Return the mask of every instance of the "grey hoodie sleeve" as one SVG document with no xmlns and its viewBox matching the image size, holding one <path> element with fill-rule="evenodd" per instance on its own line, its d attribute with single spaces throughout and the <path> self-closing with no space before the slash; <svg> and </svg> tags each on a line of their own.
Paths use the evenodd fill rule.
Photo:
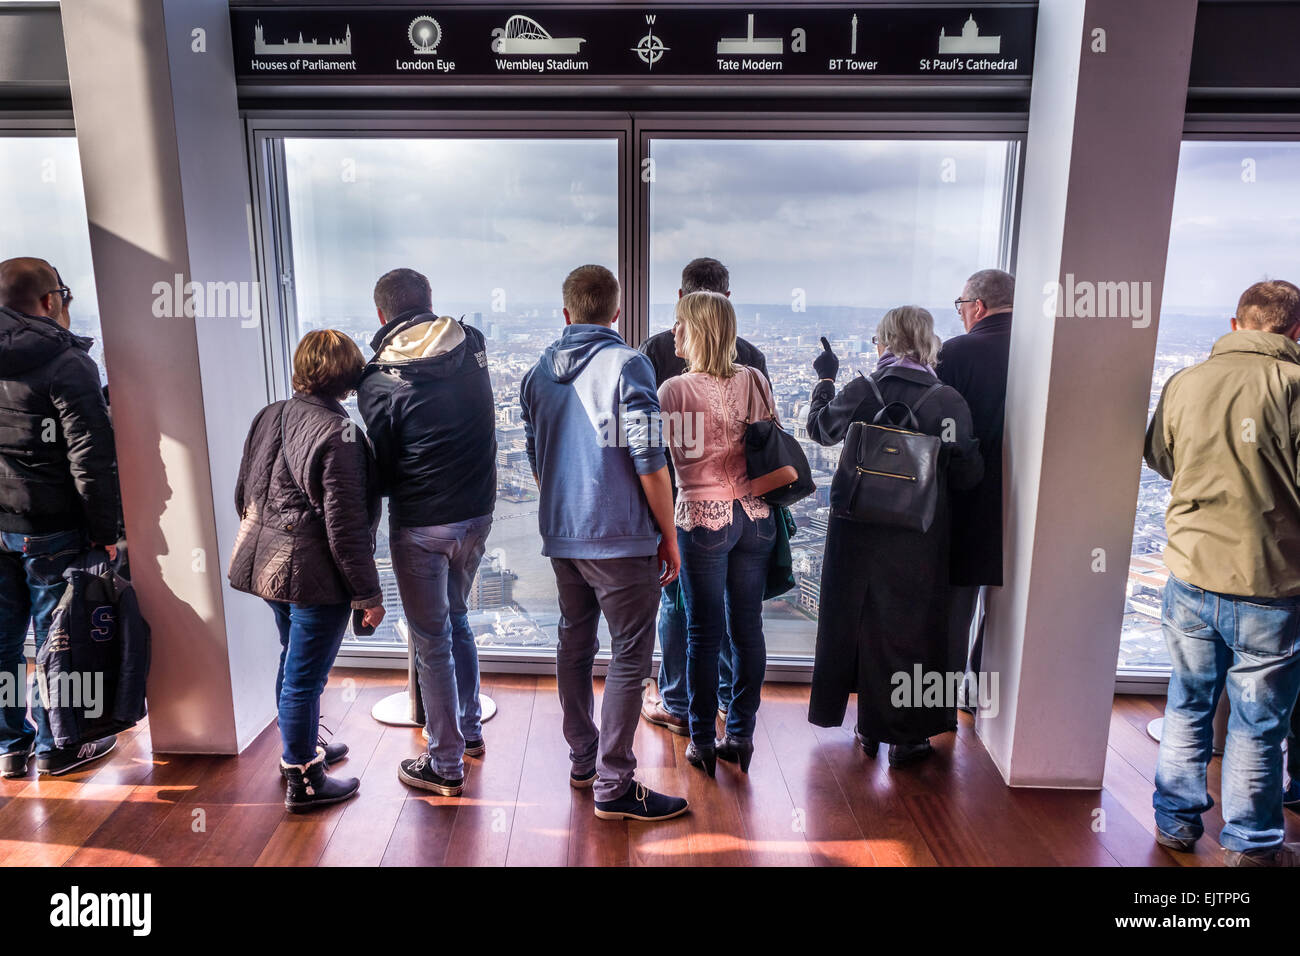
<svg viewBox="0 0 1300 956">
<path fill-rule="evenodd" d="M 635 351 L 621 369 L 619 382 L 619 411 L 623 433 L 627 435 L 628 448 L 638 475 L 653 474 L 666 466 L 667 462 L 662 439 L 660 409 L 653 366 L 644 354 Z"/>
</svg>

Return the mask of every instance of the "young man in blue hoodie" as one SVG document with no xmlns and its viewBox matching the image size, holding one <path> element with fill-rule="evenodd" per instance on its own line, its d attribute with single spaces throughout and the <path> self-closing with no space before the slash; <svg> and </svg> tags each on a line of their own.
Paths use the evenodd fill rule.
<svg viewBox="0 0 1300 956">
<path fill-rule="evenodd" d="M 620 288 L 616 277 L 605 267 L 585 264 L 569 274 L 562 287 L 566 330 L 522 380 L 521 402 L 528 456 L 540 490 L 539 523 L 544 555 L 549 557 L 556 575 L 561 617 L 558 631 L 557 682 L 572 767 L 569 781 L 576 788 L 594 787 L 596 816 L 605 819 L 663 820 L 685 813 L 688 801 L 654 792 L 636 781 L 633 741 L 640 710 L 642 683 L 650 674 L 660 588 L 676 579 L 680 565 L 673 519 L 672 493 L 661 434 L 654 372 L 648 358 L 626 344 L 613 326 L 619 317 Z M 597 629 L 603 612 L 611 634 L 611 658 L 605 682 L 600 731 L 594 723 L 593 661 L 599 648 Z"/>
</svg>

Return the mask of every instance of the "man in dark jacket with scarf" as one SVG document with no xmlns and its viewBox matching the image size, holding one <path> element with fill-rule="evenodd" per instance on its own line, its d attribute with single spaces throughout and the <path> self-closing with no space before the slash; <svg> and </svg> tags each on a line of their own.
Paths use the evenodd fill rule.
<svg viewBox="0 0 1300 956">
<path fill-rule="evenodd" d="M 484 552 L 496 499 L 496 460 L 495 407 L 482 332 L 434 312 L 429 279 L 412 269 L 395 269 L 379 278 L 374 296 L 381 327 L 371 343 L 376 354 L 365 370 L 358 391 L 358 405 L 375 448 L 384 493 L 389 497 L 390 541 L 394 571 L 415 652 L 418 678 L 426 715 L 427 753 L 401 762 L 400 777 L 409 785 L 453 797 L 463 790 L 463 757 L 481 755 L 486 749 L 482 738 L 477 650 L 466 612 L 468 596 Z"/>
<path fill-rule="evenodd" d="M 29 623 L 33 625 L 37 650 L 45 643 L 53 612 L 66 587 L 62 574 L 89 545 L 105 546 L 114 558 L 121 528 L 113 433 L 96 366 L 88 352 L 92 340 L 71 334 L 68 308 L 73 296 L 49 262 L 31 257 L 0 261 L 0 601 L 0 770 L 4 777 L 24 776 L 34 749 L 40 774 L 62 775 L 112 751 L 116 738 L 109 737 L 64 750 L 55 748 L 46 710 L 37 692 L 23 693 L 27 673 L 23 647 Z M 31 720 L 26 719 L 26 700 L 31 700 Z"/>
<path fill-rule="evenodd" d="M 966 332 L 943 343 L 936 369 L 940 381 L 955 388 L 968 403 L 984 466 L 983 480 L 971 490 L 952 492 L 953 511 L 950 568 L 953 591 L 950 639 L 952 665 L 978 673 L 981 662 L 985 604 L 988 586 L 1001 586 L 1003 578 L 1002 531 L 1002 446 L 1015 278 L 1002 270 L 984 269 L 970 276 L 955 304 Z"/>
</svg>

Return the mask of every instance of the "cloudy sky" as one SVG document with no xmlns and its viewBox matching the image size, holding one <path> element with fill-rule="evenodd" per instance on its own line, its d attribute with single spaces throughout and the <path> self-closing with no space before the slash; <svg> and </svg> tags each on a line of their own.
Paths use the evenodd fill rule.
<svg viewBox="0 0 1300 956">
<path fill-rule="evenodd" d="M 75 140 L 65 136 L 18 137 L 0 137 L 0 260 L 21 256 L 37 256 L 54 264 L 75 298 L 70 310 L 74 320 L 74 331 L 89 331 L 92 325 L 85 318 L 95 318 L 97 311 L 80 165 Z"/>
<path fill-rule="evenodd" d="M 729 264 L 739 301 L 786 302 L 795 287 L 806 290 L 809 304 L 885 306 L 904 301 L 947 302 L 965 274 L 995 257 L 1004 146 L 987 142 L 868 142 L 688 141 L 664 139 L 653 143 L 651 282 L 655 302 L 673 298 L 681 264 L 699 254 L 713 254 Z M 287 147 L 299 305 L 305 314 L 368 314 L 374 278 L 399 262 L 428 272 L 440 298 L 459 308 L 490 301 L 491 289 L 506 289 L 509 302 L 556 302 L 560 279 L 575 264 L 592 261 L 613 265 L 617 254 L 616 148 L 612 140 L 315 140 L 292 140 Z M 1183 144 L 1164 301 L 1169 311 L 1229 314 L 1242 288 L 1264 276 L 1300 279 L 1300 145 L 1195 142 Z M 77 296 L 74 318 L 96 312 L 76 142 L 67 137 L 0 138 L 0 258 L 32 254 L 54 261 Z"/>
<path fill-rule="evenodd" d="M 1230 316 L 1242 290 L 1262 278 L 1281 278 L 1300 284 L 1300 143 L 1264 145 L 1256 143 L 1196 141 L 1183 143 L 1167 263 L 1164 308 L 1176 312 L 1202 312 Z"/>
<path fill-rule="evenodd" d="M 821 142 L 663 140 L 653 143 L 651 277 L 654 302 L 674 299 L 682 264 L 698 255 L 714 255 L 729 264 L 737 297 L 748 302 L 788 302 L 795 287 L 805 290 L 809 304 L 885 306 L 907 301 L 947 302 L 972 269 L 995 263 L 1006 145 L 992 142 Z M 617 254 L 616 146 L 612 140 L 316 140 L 291 140 L 286 150 L 300 307 L 306 315 L 337 312 L 369 291 L 375 277 L 399 262 L 427 271 L 438 291 L 455 303 L 488 302 L 493 288 L 504 288 L 517 302 L 554 302 L 564 274 L 587 260 L 613 265 Z"/>
</svg>

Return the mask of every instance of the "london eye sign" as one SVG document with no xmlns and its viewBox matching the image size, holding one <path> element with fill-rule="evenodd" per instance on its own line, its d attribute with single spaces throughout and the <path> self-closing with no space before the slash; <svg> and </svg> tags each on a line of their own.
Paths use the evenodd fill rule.
<svg viewBox="0 0 1300 956">
<path fill-rule="evenodd" d="M 278 3 L 236 3 L 231 10 L 237 75 L 242 79 L 282 76 L 348 82 L 484 80 L 506 76 L 631 78 L 648 77 L 660 82 L 742 78 L 804 77 L 854 83 L 880 78 L 1024 78 L 1031 74 L 1036 15 L 1034 3 L 837 8 L 805 3 L 675 7 L 588 6 L 465 7 L 288 6 Z"/>
</svg>

